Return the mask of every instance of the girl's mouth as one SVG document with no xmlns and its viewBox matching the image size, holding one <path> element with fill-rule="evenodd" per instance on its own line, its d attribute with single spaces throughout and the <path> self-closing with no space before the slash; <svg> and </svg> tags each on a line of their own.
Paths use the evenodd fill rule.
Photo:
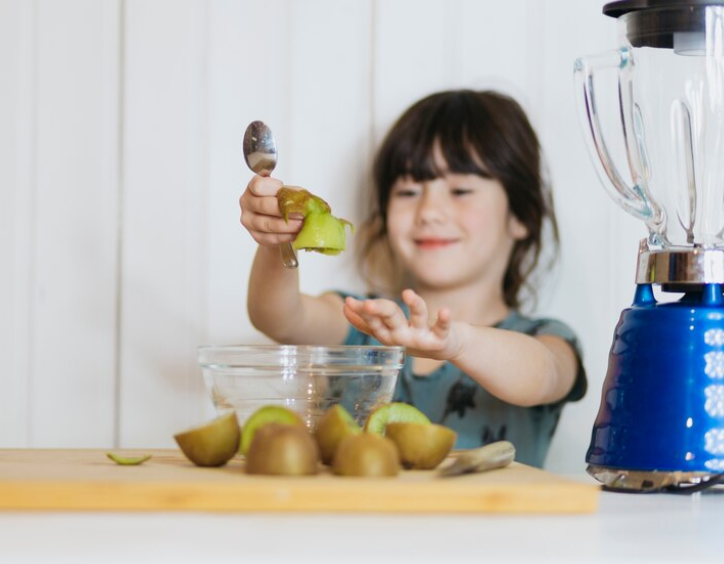
<svg viewBox="0 0 724 564">
<path fill-rule="evenodd" d="M 415 239 L 414 241 L 416 246 L 421 249 L 426 250 L 431 250 L 444 248 L 457 243 L 457 239 L 426 238 L 425 238 L 423 239 Z"/>
</svg>

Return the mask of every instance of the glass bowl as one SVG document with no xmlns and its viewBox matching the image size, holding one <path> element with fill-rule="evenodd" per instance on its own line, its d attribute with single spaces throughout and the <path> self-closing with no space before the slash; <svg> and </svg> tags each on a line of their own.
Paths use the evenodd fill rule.
<svg viewBox="0 0 724 564">
<path fill-rule="evenodd" d="M 198 348 L 198 359 L 207 389 L 216 408 L 221 413 L 234 408 L 242 425 L 250 415 L 260 407 L 271 404 L 284 406 L 298 413 L 310 429 L 314 428 L 319 417 L 334 404 L 342 404 L 361 426 L 372 409 L 381 404 L 391 402 L 399 373 L 404 361 L 403 347 L 345 346 L 239 345 L 234 346 L 207 346 Z"/>
</svg>

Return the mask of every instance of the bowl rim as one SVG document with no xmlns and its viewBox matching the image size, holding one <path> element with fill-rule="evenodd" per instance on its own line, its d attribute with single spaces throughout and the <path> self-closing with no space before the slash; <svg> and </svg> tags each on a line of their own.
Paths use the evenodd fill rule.
<svg viewBox="0 0 724 564">
<path fill-rule="evenodd" d="M 198 363 L 203 367 L 218 366 L 249 366 L 254 364 L 253 355 L 258 354 L 256 362 L 266 366 L 271 365 L 260 361 L 275 357 L 271 356 L 277 354 L 279 359 L 294 360 L 298 359 L 304 362 L 310 362 L 313 357 L 327 353 L 335 353 L 350 352 L 361 354 L 368 352 L 377 352 L 384 358 L 383 363 L 388 362 L 390 367 L 403 367 L 406 357 L 405 347 L 399 346 L 371 345 L 287 345 L 269 344 L 243 345 L 203 345 L 197 347 L 197 355 Z M 233 355 L 248 354 L 253 357 L 242 362 L 235 361 Z M 356 358 L 354 354 L 349 357 L 350 362 Z M 335 362 L 331 364 L 342 365 L 345 362 Z M 289 362 L 281 362 L 280 365 L 289 365 Z M 212 357 L 216 355 L 220 355 L 216 360 Z M 339 356 L 335 359 L 345 358 Z"/>
</svg>

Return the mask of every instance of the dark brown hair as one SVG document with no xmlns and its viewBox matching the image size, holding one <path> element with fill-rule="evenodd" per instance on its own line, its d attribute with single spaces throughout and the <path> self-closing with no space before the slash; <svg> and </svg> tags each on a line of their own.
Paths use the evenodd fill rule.
<svg viewBox="0 0 724 564">
<path fill-rule="evenodd" d="M 516 308 L 520 305 L 520 291 L 539 262 L 544 221 L 550 222 L 553 244 L 558 247 L 558 230 L 549 187 L 544 179 L 541 149 L 537 136 L 521 106 L 510 97 L 491 91 L 454 90 L 437 93 L 420 100 L 408 109 L 391 128 L 378 150 L 373 167 L 373 189 L 369 215 L 359 228 L 358 251 L 363 276 L 373 291 L 397 294 L 406 284 L 403 274 L 395 263 L 387 239 L 387 210 L 392 186 L 400 176 L 409 175 L 417 181 L 429 180 L 442 176 L 434 160 L 433 148 L 438 143 L 449 172 L 471 174 L 499 180 L 506 191 L 511 212 L 527 228 L 527 236 L 515 243 L 503 281 L 504 298 L 508 306 Z"/>
</svg>

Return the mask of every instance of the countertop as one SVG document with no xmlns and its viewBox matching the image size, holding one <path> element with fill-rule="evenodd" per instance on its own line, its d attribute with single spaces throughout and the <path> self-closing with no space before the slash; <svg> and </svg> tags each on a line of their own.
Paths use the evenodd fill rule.
<svg viewBox="0 0 724 564">
<path fill-rule="evenodd" d="M 647 563 L 662 562 L 695 563 L 724 562 L 722 527 L 724 516 L 724 490 L 718 489 L 694 495 L 601 493 L 599 510 L 593 514 L 568 516 L 527 516 L 387 515 L 258 513 L 236 514 L 210 513 L 160 513 L 0 511 L 0 563 L 48 562 L 96 563 L 195 562 L 293 563 L 412 562 L 544 562 Z"/>
</svg>

